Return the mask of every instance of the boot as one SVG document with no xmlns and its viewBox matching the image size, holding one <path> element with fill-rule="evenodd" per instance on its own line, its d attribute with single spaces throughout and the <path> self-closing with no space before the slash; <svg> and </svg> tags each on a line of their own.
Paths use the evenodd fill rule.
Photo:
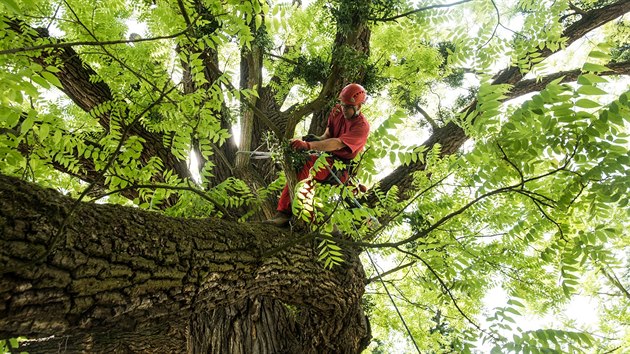
<svg viewBox="0 0 630 354">
<path fill-rule="evenodd" d="M 288 225 L 292 217 L 292 215 L 286 212 L 280 211 L 278 211 L 274 216 L 272 219 L 270 219 L 263 221 L 263 223 L 272 225 L 280 227 L 283 227 Z"/>
</svg>

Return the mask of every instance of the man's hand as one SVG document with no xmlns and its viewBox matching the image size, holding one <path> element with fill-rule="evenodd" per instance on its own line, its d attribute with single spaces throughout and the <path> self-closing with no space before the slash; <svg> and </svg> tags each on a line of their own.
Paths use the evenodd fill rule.
<svg viewBox="0 0 630 354">
<path fill-rule="evenodd" d="M 304 150 L 310 150 L 311 148 L 310 144 L 307 142 L 297 139 L 290 141 L 290 146 L 295 150 L 299 151 Z"/>
</svg>

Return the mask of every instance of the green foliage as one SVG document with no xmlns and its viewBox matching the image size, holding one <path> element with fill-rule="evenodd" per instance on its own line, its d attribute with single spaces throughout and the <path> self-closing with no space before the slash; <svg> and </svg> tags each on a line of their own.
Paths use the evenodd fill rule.
<svg viewBox="0 0 630 354">
<path fill-rule="evenodd" d="M 327 61 L 320 58 L 308 58 L 303 56 L 299 56 L 293 69 L 292 75 L 301 78 L 307 84 L 305 85 L 314 86 L 319 85 L 324 82 L 330 73 L 330 69 Z"/>
<path fill-rule="evenodd" d="M 19 337 L 17 338 L 13 338 L 2 340 L 0 340 L 0 352 L 5 353 L 13 353 L 28 354 L 27 352 L 23 351 L 19 351 L 19 348 L 20 342 L 27 340 L 23 337 Z"/>
<path fill-rule="evenodd" d="M 616 275 L 625 273 L 617 244 L 627 242 L 624 230 L 627 226 L 628 154 L 627 134 L 628 91 L 611 97 L 607 79 L 598 74 L 606 70 L 604 63 L 610 59 L 605 43 L 592 51 L 575 86 L 565 85 L 556 80 L 516 108 L 506 107 L 502 100 L 509 87 L 481 84 L 476 110 L 463 121 L 469 135 L 475 137 L 474 147 L 445 169 L 454 174 L 444 183 L 417 199 L 412 212 L 405 215 L 409 231 L 390 236 L 389 241 L 411 239 L 399 255 L 387 253 L 398 265 L 415 258 L 420 260 L 396 286 L 404 297 L 403 310 L 418 320 L 436 312 L 434 305 L 447 317 L 460 320 L 448 323 L 460 333 L 472 323 L 467 319 L 461 320 L 460 309 L 474 321 L 481 307 L 480 296 L 497 285 L 516 297 L 477 324 L 487 334 L 481 335 L 494 352 L 587 352 L 597 348 L 613 348 L 617 345 L 593 336 L 585 328 L 564 322 L 565 329 L 523 330 L 520 326 L 525 310 L 539 314 L 554 313 L 590 286 L 614 289 L 627 287 L 605 277 L 608 268 Z M 437 343 L 427 337 L 432 333 L 421 325 L 416 325 L 414 334 L 416 341 Z M 426 305 L 424 317 L 407 308 L 419 303 Z M 428 169 L 434 181 L 440 179 L 435 166 Z M 464 343 L 473 344 L 478 333 L 462 339 Z M 435 228 L 445 218 L 449 220 L 445 225 Z M 384 318 L 395 315 L 385 310 Z M 458 217 L 450 217 L 455 211 L 461 211 Z M 616 332 L 617 344 L 623 338 Z M 377 137 L 385 133 L 376 129 Z"/>
<path fill-rule="evenodd" d="M 614 46 L 611 51 L 611 62 L 626 62 L 630 60 L 630 47 L 628 44 L 630 41 L 630 25 L 627 20 L 625 21 L 620 21 L 619 25 L 612 28 L 613 33 L 611 36 Z"/>
<path fill-rule="evenodd" d="M 367 183 L 371 182 L 370 177 L 377 174 L 377 160 L 387 156 L 391 146 L 396 144 L 397 138 L 394 131 L 398 126 L 402 124 L 406 115 L 403 110 L 396 110 L 383 121 L 376 129 L 372 129 L 366 146 L 366 150 L 361 161 L 361 168 L 359 172 L 359 179 Z M 398 146 L 398 148 L 406 150 L 402 154 L 409 151 L 405 148 Z M 399 157 L 394 152 L 394 158 Z"/>
<path fill-rule="evenodd" d="M 323 261 L 324 267 L 329 269 L 343 262 L 342 254 L 340 247 L 336 245 L 334 241 L 327 239 L 323 239 L 318 246 L 319 249 L 318 260 Z M 329 235 L 324 234 L 325 237 Z"/>
<path fill-rule="evenodd" d="M 630 91 L 605 75 L 611 63 L 624 63 L 628 57 L 628 20 L 614 21 L 590 40 L 594 45 L 575 83 L 562 83 L 561 77 L 521 101 L 505 102 L 511 86 L 490 84 L 498 64 L 509 62 L 524 76 L 556 70 L 545 54 L 565 47 L 564 28 L 578 19 L 568 1 L 470 2 L 445 9 L 421 11 L 395 21 L 377 21 L 424 5 L 401 1 L 313 1 L 310 6 L 266 1 L 182 2 L 189 18 L 182 17 L 178 2 L 69 2 L 55 15 L 58 3 L 41 0 L 26 1 L 2 0 L 3 17 L 0 23 L 0 50 L 52 45 L 57 39 L 38 37 L 38 26 L 69 42 L 119 41 L 127 39 L 127 21 L 132 18 L 147 25 L 142 38 L 174 35 L 194 24 L 185 36 L 142 42 L 72 47 L 105 98 L 78 106 L 62 96 L 64 62 L 51 47 L 0 56 L 0 173 L 16 175 L 77 197 L 87 187 L 82 180 L 98 180 L 100 188 L 85 198 L 127 204 L 182 217 L 232 216 L 248 222 L 285 185 L 282 173 L 269 186 L 254 186 L 216 169 L 223 146 L 233 143 L 230 125 L 236 124 L 240 99 L 253 100 L 266 90 L 236 90 L 229 84 L 238 79 L 239 53 L 263 50 L 262 84 L 274 89 L 278 105 L 302 104 L 317 96 L 331 73 L 331 62 L 340 63 L 343 79 L 361 77 L 371 96 L 364 112 L 384 112 L 368 117 L 373 127 L 366 150 L 360 157 L 359 181 L 371 185 L 375 205 L 356 207 L 354 185 L 297 184 L 292 212 L 319 236 L 315 247 L 324 268 L 336 267 L 345 260 L 339 237 L 387 244 L 371 251 L 385 270 L 412 264 L 385 277 L 422 352 L 606 352 L 630 343 L 627 332 L 630 315 L 625 291 L 629 288 L 628 219 L 630 158 L 628 141 Z M 471 140 L 460 153 L 444 158 L 441 146 L 427 147 L 403 143 L 401 131 L 409 135 L 416 106 L 435 105 L 435 97 L 450 98 L 469 94 L 446 107 Z M 371 352 L 401 352 L 413 350 L 379 283 L 367 285 L 367 300 L 375 341 Z M 569 319 L 536 328 L 525 327 L 530 316 L 554 316 L 579 296 L 599 297 L 599 324 L 587 327 Z M 421 163 L 427 168 L 414 173 L 409 194 L 399 193 L 405 186 L 380 189 L 377 178 L 391 168 L 411 169 Z M 294 168 L 302 167 L 306 156 L 270 139 L 263 139 L 277 162 L 287 157 Z M 350 39 L 359 24 L 370 26 L 369 56 L 349 45 L 334 46 L 335 40 Z M 202 165 L 198 181 L 180 171 L 194 148 Z M 498 288 L 510 298 L 488 311 L 486 295 Z M 587 11 L 608 2 L 580 1 L 571 3 Z M 148 132 L 160 134 L 162 150 L 153 150 Z M 477 86 L 464 71 L 480 80 L 479 89 L 461 90 L 462 84 Z M 474 95 L 477 104 L 465 115 L 457 108 L 469 105 Z M 209 70 L 208 61 L 216 59 L 223 74 Z M 325 168 L 323 155 L 312 171 Z M 440 81 L 448 84 L 447 93 L 439 93 Z M 26 22 L 10 23 L 14 15 Z"/>
</svg>

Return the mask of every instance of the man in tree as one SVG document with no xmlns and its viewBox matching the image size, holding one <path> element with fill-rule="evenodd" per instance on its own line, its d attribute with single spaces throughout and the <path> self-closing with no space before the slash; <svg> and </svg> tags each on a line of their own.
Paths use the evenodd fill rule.
<svg viewBox="0 0 630 354">
<path fill-rule="evenodd" d="M 361 107 L 367 97 L 365 89 L 360 84 L 352 83 L 343 88 L 338 97 L 341 104 L 335 105 L 329 115 L 326 131 L 322 136 L 307 135 L 301 139 L 295 139 L 290 142 L 290 146 L 296 151 L 309 150 L 331 152 L 332 157 L 327 158 L 328 163 L 331 168 L 335 160 L 339 160 L 347 164 L 362 150 L 366 143 L 369 133 L 370 126 L 366 118 L 361 112 Z M 289 186 L 285 185 L 278 202 L 277 213 L 275 217 L 265 222 L 278 226 L 286 226 L 291 218 L 291 198 L 289 192 Z M 308 178 L 318 156 L 312 153 L 308 158 L 305 164 L 297 173 L 297 179 L 301 181 Z M 325 181 L 331 178 L 329 168 L 318 170 L 313 177 L 317 181 Z M 347 170 L 338 177 L 343 183 L 348 177 Z"/>
</svg>

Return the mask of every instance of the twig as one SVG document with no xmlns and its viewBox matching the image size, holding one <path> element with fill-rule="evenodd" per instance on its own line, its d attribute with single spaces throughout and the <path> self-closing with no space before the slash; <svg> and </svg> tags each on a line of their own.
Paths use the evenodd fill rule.
<svg viewBox="0 0 630 354">
<path fill-rule="evenodd" d="M 99 46 L 134 43 L 176 38 L 183 35 L 190 29 L 185 30 L 171 35 L 154 37 L 148 38 L 144 38 L 124 40 L 96 41 L 81 41 L 73 42 L 51 43 L 35 46 L 16 48 L 1 50 L 0 55 L 11 54 L 22 52 L 32 51 L 53 48 L 59 49 L 77 46 Z"/>
<path fill-rule="evenodd" d="M 521 170 L 517 167 L 515 163 L 514 163 L 510 160 L 502 147 L 498 141 L 497 144 L 497 145 L 499 149 L 503 155 L 503 159 L 509 163 L 517 172 L 519 174 L 521 183 L 523 183 L 524 179 L 524 176 Z"/>
<path fill-rule="evenodd" d="M 610 282 L 616 287 L 629 299 L 630 299 L 630 293 L 621 283 L 615 274 L 611 271 L 612 275 L 607 272 L 603 265 L 600 265 L 600 269 L 601 271 Z"/>
<path fill-rule="evenodd" d="M 439 4 L 431 5 L 413 10 L 402 14 L 386 18 L 373 18 L 369 17 L 368 20 L 371 21 L 385 22 L 390 21 L 394 21 L 400 18 L 408 16 L 415 13 L 432 9 L 439 8 L 444 8 L 458 5 L 472 1 L 473 0 L 463 0 L 454 3 L 446 4 Z"/>
<path fill-rule="evenodd" d="M 493 32 L 491 36 L 479 49 L 480 49 L 486 46 L 495 36 L 498 28 L 501 24 L 500 17 L 500 13 L 498 8 L 494 0 L 490 0 L 490 1 L 495 9 L 495 10 L 497 17 L 497 22 L 494 28 Z"/>
<path fill-rule="evenodd" d="M 389 217 L 389 221 L 393 220 L 400 215 L 414 202 L 421 196 L 430 190 L 437 186 L 451 175 L 453 173 L 449 173 L 438 181 L 434 183 L 417 194 L 412 198 L 409 201 L 404 207 L 400 208 L 400 210 L 392 216 Z M 367 238 L 370 239 L 374 237 L 379 233 L 386 227 L 388 223 L 383 223 L 380 227 L 368 235 Z"/>
<path fill-rule="evenodd" d="M 396 267 L 387 271 L 380 273 L 380 275 L 376 276 L 370 278 L 365 281 L 366 285 L 376 280 L 385 276 L 396 272 L 400 270 L 404 269 L 417 263 L 416 261 L 412 261 L 405 264 Z"/>
<path fill-rule="evenodd" d="M 467 321 L 480 331 L 490 336 L 494 340 L 498 340 L 493 333 L 487 331 L 482 328 L 474 321 L 462 310 L 454 296 L 449 288 L 444 281 L 435 270 L 431 267 L 429 263 L 425 261 L 422 257 L 414 253 L 400 249 L 399 247 L 394 247 L 400 252 L 406 254 L 418 259 L 425 265 L 438 281 L 451 300 L 458 311 Z"/>
<path fill-rule="evenodd" d="M 129 186 L 106 192 L 95 197 L 93 200 L 97 200 L 105 197 L 111 195 L 120 193 L 128 190 L 143 189 L 163 189 L 178 190 L 189 191 L 194 193 L 213 204 L 213 205 L 227 216 L 228 212 L 218 201 L 214 199 L 206 193 L 202 191 L 192 187 L 163 185 L 161 184 L 135 184 Z"/>
<path fill-rule="evenodd" d="M 59 2 L 51 19 L 46 28 L 48 30 L 53 23 L 63 3 Z"/>
<path fill-rule="evenodd" d="M 297 66 L 301 65 L 299 63 L 293 60 L 285 58 L 286 57 L 276 55 L 272 53 L 268 52 L 265 52 L 265 54 L 271 57 L 276 58 L 293 65 Z"/>
</svg>

